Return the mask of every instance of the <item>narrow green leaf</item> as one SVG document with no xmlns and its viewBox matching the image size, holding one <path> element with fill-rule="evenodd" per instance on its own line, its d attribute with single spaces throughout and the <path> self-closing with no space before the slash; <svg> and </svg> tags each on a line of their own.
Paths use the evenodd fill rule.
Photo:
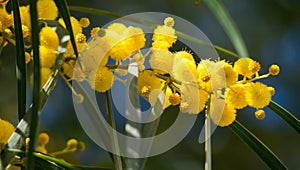
<svg viewBox="0 0 300 170">
<path fill-rule="evenodd" d="M 62 16 L 63 19 L 67 29 L 69 31 L 72 45 L 76 58 L 78 58 L 78 51 L 76 46 L 74 33 L 73 30 L 71 23 L 70 16 L 69 8 L 67 4 L 66 0 L 54 0 L 56 4 L 56 6 L 57 6 L 61 16 Z"/>
<path fill-rule="evenodd" d="M 33 153 L 35 149 L 34 147 L 35 145 L 35 137 L 37 132 L 37 128 L 39 119 L 38 116 L 40 100 L 40 70 L 39 49 L 39 35 L 37 10 L 37 0 L 31 0 L 30 3 L 30 9 L 31 27 L 32 41 L 33 61 L 33 95 L 32 108 L 30 128 L 30 132 L 29 136 L 30 140 L 28 152 L 28 160 L 27 169 L 33 169 L 34 167 L 34 160 Z"/>
<path fill-rule="evenodd" d="M 261 141 L 253 134 L 246 128 L 240 123 L 236 120 L 229 126 L 230 131 L 231 130 L 243 141 L 255 152 L 256 152 L 259 157 L 272 169 L 287 169 L 287 168 L 277 156 Z"/>
<path fill-rule="evenodd" d="M 216 0 L 204 0 L 204 1 L 213 13 L 217 18 L 219 22 L 223 27 L 228 36 L 231 40 L 240 57 L 248 57 L 248 53 L 244 42 L 241 36 L 241 35 L 232 19 L 223 5 L 220 1 Z"/>
<path fill-rule="evenodd" d="M 23 37 L 21 21 L 20 16 L 19 5 L 18 0 L 12 0 L 12 6 L 14 14 L 14 25 L 15 31 L 16 51 L 16 59 L 17 61 L 16 70 L 18 85 L 17 84 L 18 94 L 18 116 L 19 120 L 21 120 L 26 112 L 26 71 L 25 54 Z"/>
<path fill-rule="evenodd" d="M 298 119 L 292 114 L 277 103 L 273 101 L 271 101 L 268 106 L 271 109 L 284 120 L 299 133 L 300 133 L 300 123 L 299 119 Z"/>
<path fill-rule="evenodd" d="M 219 46 L 208 44 L 205 42 L 189 35 L 178 31 L 176 31 L 177 36 L 198 44 L 212 48 L 214 48 L 219 51 L 226 54 L 236 57 L 241 57 L 235 53 L 223 48 Z M 92 8 L 77 6 L 69 6 L 69 9 L 75 11 L 88 13 L 97 15 L 106 16 L 114 18 L 119 18 L 124 16 L 120 14 L 119 14 L 104 10 Z M 151 23 L 147 21 L 141 20 L 135 20 L 133 19 L 129 21 L 131 21 L 149 26 L 150 27 L 152 26 L 154 29 L 157 25 L 157 23 Z"/>
</svg>

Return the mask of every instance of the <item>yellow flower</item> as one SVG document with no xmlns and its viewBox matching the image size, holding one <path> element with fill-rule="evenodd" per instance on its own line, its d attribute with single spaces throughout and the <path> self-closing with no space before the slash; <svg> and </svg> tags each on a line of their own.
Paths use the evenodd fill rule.
<svg viewBox="0 0 300 170">
<path fill-rule="evenodd" d="M 41 67 L 45 67 L 50 68 L 55 64 L 57 56 L 57 51 L 54 50 L 50 48 L 48 48 L 45 46 L 41 46 L 39 47 L 40 53 L 40 63 Z"/>
<path fill-rule="evenodd" d="M 124 24 L 119 23 L 115 23 L 113 24 L 112 24 L 107 28 L 105 36 L 103 37 L 104 41 L 104 48 L 105 46 L 107 47 L 103 49 L 107 49 L 109 50 L 109 54 L 108 55 L 113 59 L 117 61 L 125 60 L 126 59 L 132 55 L 135 51 L 139 50 L 145 46 L 146 39 L 145 39 L 143 31 L 141 28 L 131 26 L 127 28 Z"/>
<path fill-rule="evenodd" d="M 41 76 L 40 81 L 40 88 L 42 89 L 43 87 L 51 76 L 53 72 L 52 71 L 51 69 L 46 67 L 42 67 L 40 71 L 40 78 Z M 30 85 L 33 86 L 33 74 L 31 74 L 30 77 Z"/>
<path fill-rule="evenodd" d="M 38 0 L 37 3 L 38 18 L 50 20 L 55 20 L 57 18 L 58 14 L 58 10 L 54 1 L 52 0 Z"/>
<path fill-rule="evenodd" d="M 224 70 L 226 81 L 226 86 L 228 87 L 234 84 L 238 81 L 238 75 L 236 71 L 234 70 L 230 64 L 224 61 L 222 61 L 223 65 L 222 66 Z"/>
<path fill-rule="evenodd" d="M 101 66 L 96 70 L 98 71 L 94 71 L 89 75 L 88 80 L 89 85 L 90 83 L 91 88 L 99 92 L 104 92 L 108 90 L 112 87 L 114 79 L 114 77 L 112 71 L 106 67 L 102 66 Z"/>
<path fill-rule="evenodd" d="M 257 110 L 255 113 L 255 117 L 259 120 L 263 120 L 265 117 L 265 111 L 263 110 Z"/>
<path fill-rule="evenodd" d="M 173 44 L 176 42 L 177 38 L 175 34 L 175 29 L 173 28 L 174 22 L 173 18 L 169 17 L 165 19 L 165 25 L 159 26 L 154 30 L 154 33 L 152 39 L 153 42 L 152 45 L 153 48 L 166 49 L 170 48 L 172 45 Z"/>
<path fill-rule="evenodd" d="M 26 25 L 29 29 L 31 29 L 31 25 L 30 14 L 30 9 L 29 5 L 25 6 L 21 6 L 19 7 L 21 20 L 22 24 L 22 25 Z"/>
<path fill-rule="evenodd" d="M 91 29 L 90 34 L 92 37 L 96 36 L 98 32 L 100 29 L 100 27 L 95 27 Z"/>
<path fill-rule="evenodd" d="M 278 75 L 280 71 L 280 67 L 278 65 L 274 64 L 270 66 L 269 69 L 269 74 L 274 75 L 272 76 Z"/>
<path fill-rule="evenodd" d="M 73 31 L 75 37 L 78 33 L 82 33 L 82 27 L 80 23 L 75 17 L 71 16 L 70 18 Z M 58 21 L 65 29 L 66 27 L 64 21 L 61 17 Z"/>
<path fill-rule="evenodd" d="M 80 33 L 78 33 L 77 35 L 76 33 L 75 40 L 76 47 L 78 52 L 80 53 L 83 48 L 86 44 L 86 36 L 84 34 Z M 67 45 L 65 54 L 64 55 L 68 57 L 72 57 L 76 55 L 75 54 L 71 41 L 69 41 Z"/>
<path fill-rule="evenodd" d="M 197 82 L 198 73 L 197 70 L 195 61 L 193 57 L 189 52 L 185 51 L 180 51 L 175 53 L 175 56 L 173 64 L 172 75 L 176 80 L 183 82 Z"/>
<path fill-rule="evenodd" d="M 255 61 L 250 58 L 242 58 L 238 59 L 234 64 L 234 67 L 235 71 L 241 75 L 246 76 L 244 77 L 250 78 L 252 77 L 254 73 L 258 72 L 260 70 L 260 66 L 258 62 Z"/>
<path fill-rule="evenodd" d="M 31 60 L 31 55 L 27 52 L 25 52 L 25 63 L 28 64 Z"/>
<path fill-rule="evenodd" d="M 5 120 L 0 119 L 0 127 L 1 131 L 0 136 L 0 151 L 1 151 L 14 131 L 15 129 L 15 127 L 9 122 Z"/>
<path fill-rule="evenodd" d="M 226 89 L 225 95 L 226 97 L 226 101 L 235 108 L 240 109 L 241 109 L 247 106 L 248 102 L 247 104 L 246 97 L 246 92 L 245 94 L 246 89 L 244 85 L 242 84 L 235 84 Z"/>
<path fill-rule="evenodd" d="M 180 95 L 177 93 L 174 93 L 170 94 L 170 95 L 168 99 L 170 103 L 171 104 L 175 106 L 179 104 L 180 104 Z"/>
<path fill-rule="evenodd" d="M 156 77 L 154 72 L 150 70 L 145 70 L 138 73 L 138 93 L 147 100 L 148 100 L 151 105 L 154 105 L 156 101 L 158 96 L 161 91 L 163 84 L 164 81 L 157 77 Z M 151 95 L 151 99 L 150 97 Z"/>
<path fill-rule="evenodd" d="M 82 18 L 81 18 L 79 22 L 80 24 L 83 28 L 87 28 L 90 24 L 90 20 L 88 18 L 84 17 Z"/>
<path fill-rule="evenodd" d="M 199 90 L 197 86 L 186 84 L 182 84 L 180 87 L 181 97 L 180 110 L 185 113 L 193 114 L 197 114 L 203 110 L 208 99 L 208 94 L 207 92 L 203 90 Z M 198 91 L 198 95 L 197 93 Z"/>
<path fill-rule="evenodd" d="M 227 103 L 222 99 L 220 99 L 216 97 L 212 97 L 211 100 L 210 111 L 209 113 L 212 120 L 215 124 L 222 127 L 227 126 L 228 126 L 233 123 L 233 122 L 236 118 L 236 109 L 234 109 L 234 107 Z"/>
<path fill-rule="evenodd" d="M 59 39 L 57 34 L 51 27 L 45 26 L 47 27 L 43 27 L 40 32 L 40 45 L 49 48 L 56 50 L 57 50 L 57 49 L 59 45 Z"/>
<path fill-rule="evenodd" d="M 49 143 L 50 138 L 48 134 L 46 133 L 40 133 L 38 137 L 38 144 L 41 145 L 45 145 Z"/>
<path fill-rule="evenodd" d="M 159 73 L 162 74 L 171 73 L 173 65 L 174 56 L 171 52 L 167 50 L 157 49 L 153 48 L 152 51 L 152 53 L 149 59 L 149 63 L 152 69 L 153 69 Z"/>
<path fill-rule="evenodd" d="M 267 86 L 265 84 L 258 82 L 254 83 L 250 83 L 247 85 L 246 86 L 246 99 L 249 105 L 250 106 L 256 108 L 262 108 L 268 105 L 271 100 L 271 93 Z"/>
<path fill-rule="evenodd" d="M 207 89 L 206 90 L 206 91 L 211 92 L 218 89 L 226 87 L 226 73 L 223 66 L 224 66 L 224 63 L 221 61 L 212 61 L 208 59 L 204 59 L 206 60 L 200 60 L 202 61 L 198 64 L 197 69 L 199 75 L 198 80 L 199 85 L 200 83 L 200 87 Z"/>
</svg>

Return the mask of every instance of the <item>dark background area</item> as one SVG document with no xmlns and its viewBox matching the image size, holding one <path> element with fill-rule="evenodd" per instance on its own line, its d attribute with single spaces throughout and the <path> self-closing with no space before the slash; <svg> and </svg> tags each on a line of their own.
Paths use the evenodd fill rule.
<svg viewBox="0 0 300 170">
<path fill-rule="evenodd" d="M 262 81 L 268 85 L 273 86 L 276 90 L 273 100 L 281 105 L 299 118 L 299 110 L 300 82 L 299 78 L 300 66 L 300 1 L 294 0 L 267 0 L 263 1 L 255 0 L 224 0 L 223 2 L 241 32 L 251 57 L 261 63 L 263 73 L 267 72 L 268 66 L 274 63 L 280 65 L 281 71 L 279 75 Z M 106 152 L 91 141 L 80 126 L 73 108 L 71 92 L 60 78 L 56 88 L 49 99 L 40 118 L 40 130 L 48 132 L 51 138 L 48 148 L 50 152 L 62 149 L 69 138 L 74 137 L 85 142 L 87 146 L 86 152 L 71 155 L 66 155 L 65 159 L 75 163 L 90 165 L 111 164 L 110 157 Z M 186 1 L 172 0 L 155 0 L 149 1 L 129 0 L 125 1 L 121 0 L 107 1 L 101 0 L 75 1 L 69 1 L 70 5 L 84 6 L 98 8 L 125 15 L 141 12 L 164 12 L 184 18 L 194 24 L 205 33 L 212 43 L 233 51 L 235 51 L 229 39 L 216 19 L 203 2 L 196 8 L 193 0 Z M 290 169 L 300 169 L 299 156 L 300 150 L 299 146 L 300 142 L 299 134 L 272 111 L 266 107 L 266 118 L 261 121 L 257 120 L 254 115 L 254 109 L 248 108 L 239 111 L 237 119 L 247 127 L 284 161 Z M 254 152 L 227 128 L 218 128 L 213 135 L 212 139 L 213 159 L 213 169 L 267 169 L 267 167 Z M 189 135 L 174 148 L 163 154 L 149 158 L 145 169 L 204 169 L 204 145 L 197 142 L 200 132 L 204 122 L 203 115 L 200 116 Z M 3 51 L 0 57 L 1 64 L 0 71 L 1 86 L 0 91 L 0 114 L 2 119 L 7 119 L 16 124 L 17 116 L 17 100 L 15 70 L 14 65 L 15 57 L 13 45 L 9 45 Z M 101 26 L 114 19 L 112 18 L 70 11 L 73 16 L 80 17 L 90 17 L 92 26 Z M 222 59 L 228 56 L 220 53 Z M 87 34 L 92 27 L 86 29 Z M 29 88 L 28 94 L 32 93 Z M 32 100 L 29 95 L 28 101 Z"/>
</svg>

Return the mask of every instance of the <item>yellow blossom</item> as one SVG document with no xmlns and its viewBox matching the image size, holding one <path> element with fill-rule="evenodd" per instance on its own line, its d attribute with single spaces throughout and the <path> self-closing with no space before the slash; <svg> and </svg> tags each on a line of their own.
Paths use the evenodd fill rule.
<svg viewBox="0 0 300 170">
<path fill-rule="evenodd" d="M 102 66 L 101 66 L 96 70 L 98 71 L 94 71 L 89 75 L 88 80 L 89 85 L 90 83 L 91 88 L 99 92 L 104 92 L 108 90 L 112 87 L 114 79 L 114 77 L 112 71 L 106 67 Z"/>
<path fill-rule="evenodd" d="M 238 75 L 237 73 L 230 64 L 224 61 L 222 61 L 223 65 L 222 66 L 224 70 L 226 81 L 226 86 L 228 87 L 234 84 L 238 81 Z"/>
<path fill-rule="evenodd" d="M 165 19 L 165 25 L 159 26 L 154 30 L 154 33 L 152 39 L 153 42 L 152 45 L 153 48 L 166 49 L 170 48 L 175 42 L 176 42 L 177 38 L 175 34 L 175 30 L 173 27 L 174 23 L 174 19 L 173 22 L 171 17 L 169 17 Z"/>
<path fill-rule="evenodd" d="M 185 51 L 180 51 L 175 53 L 175 56 L 173 64 L 172 75 L 176 80 L 183 82 L 197 82 L 198 73 L 197 70 L 195 61 L 193 57 L 189 52 Z"/>
<path fill-rule="evenodd" d="M 95 27 L 91 29 L 90 34 L 93 38 L 94 37 L 100 29 L 100 27 Z"/>
<path fill-rule="evenodd" d="M 70 19 L 74 35 L 75 37 L 78 33 L 82 33 L 82 27 L 80 23 L 75 17 L 71 16 Z M 61 17 L 58 21 L 65 29 L 66 27 L 64 21 Z"/>
<path fill-rule="evenodd" d="M 185 113 L 193 114 L 197 114 L 203 110 L 208 99 L 208 94 L 207 92 L 203 90 L 199 90 L 197 86 L 193 85 L 186 84 L 182 84 L 180 87 L 181 97 L 180 110 Z"/>
<path fill-rule="evenodd" d="M 175 106 L 176 105 L 180 104 L 180 95 L 177 93 L 172 93 L 169 97 L 168 99 L 171 104 Z"/>
<path fill-rule="evenodd" d="M 37 3 L 38 18 L 50 20 L 55 20 L 57 18 L 58 14 L 58 10 L 54 1 L 52 0 L 38 0 Z"/>
<path fill-rule="evenodd" d="M 46 133 L 40 133 L 38 137 L 38 144 L 43 145 L 45 145 L 49 143 L 50 138 L 48 134 Z"/>
<path fill-rule="evenodd" d="M 210 110 L 209 113 L 212 120 L 215 124 L 222 127 L 227 126 L 228 126 L 233 123 L 233 122 L 236 118 L 236 109 L 231 105 L 227 103 L 222 99 L 220 99 L 215 96 L 211 98 Z"/>
<path fill-rule="evenodd" d="M 240 109 L 241 109 L 247 106 L 246 95 L 245 91 L 246 91 L 245 85 L 241 84 L 235 84 L 226 89 L 225 95 L 226 97 L 226 101 L 235 108 Z"/>
<path fill-rule="evenodd" d="M 43 27 L 40 32 L 40 45 L 49 48 L 56 50 L 57 50 L 57 49 L 59 45 L 59 39 L 57 34 L 51 27 L 45 26 L 47 27 Z"/>
<path fill-rule="evenodd" d="M 30 35 L 30 31 L 28 27 L 26 25 L 22 25 L 22 29 L 23 37 L 24 38 L 28 37 Z"/>
<path fill-rule="evenodd" d="M 138 93 L 147 100 L 148 100 L 151 105 L 154 105 L 159 94 L 162 88 L 163 82 L 164 81 L 157 77 L 156 77 L 154 72 L 150 70 L 145 70 L 138 73 Z M 150 103 L 149 96 L 151 95 L 151 99 L 152 99 Z M 152 96 L 151 93 L 152 93 L 153 93 Z"/>
<path fill-rule="evenodd" d="M 254 83 L 249 83 L 246 87 L 246 99 L 249 105 L 250 106 L 256 108 L 262 108 L 268 105 L 271 100 L 271 93 L 267 86 L 265 84 L 258 82 Z"/>
<path fill-rule="evenodd" d="M 41 46 L 39 47 L 40 53 L 40 63 L 41 67 L 45 67 L 50 68 L 55 64 L 57 56 L 57 51 L 50 48 L 48 48 L 45 46 Z"/>
<path fill-rule="evenodd" d="M 14 131 L 15 129 L 15 127 L 9 122 L 5 120 L 0 119 L 0 127 L 1 131 L 0 136 L 0 151 L 1 151 Z"/>
<path fill-rule="evenodd" d="M 21 6 L 19 7 L 21 20 L 22 24 L 23 25 L 27 26 L 30 30 L 31 29 L 31 25 L 30 14 L 30 9 L 29 5 L 25 5 L 27 6 Z"/>
<path fill-rule="evenodd" d="M 263 110 L 257 110 L 255 113 L 255 117 L 259 120 L 263 120 L 265 117 L 265 111 Z"/>
<path fill-rule="evenodd" d="M 278 75 L 280 71 L 280 67 L 278 65 L 274 64 L 270 66 L 269 69 L 269 74 L 274 75 L 272 76 Z"/>
<path fill-rule="evenodd" d="M 40 88 L 42 89 L 43 87 L 51 76 L 53 72 L 50 68 L 46 67 L 42 67 L 40 71 Z M 33 86 L 33 74 L 31 74 L 30 77 L 30 85 Z"/>
<path fill-rule="evenodd" d="M 88 18 L 84 17 L 82 18 L 81 18 L 79 22 L 80 24 L 83 28 L 87 28 L 90 24 L 90 20 Z"/>
<path fill-rule="evenodd" d="M 28 64 L 31 60 L 31 55 L 27 52 L 25 52 L 25 63 Z"/>
<path fill-rule="evenodd" d="M 153 48 L 152 50 L 152 54 L 151 54 L 149 59 L 149 63 L 152 69 L 153 69 L 158 72 L 158 73 L 163 74 L 169 73 L 169 75 L 172 71 L 174 57 L 173 53 L 172 53 L 168 50 L 157 49 Z"/>
<path fill-rule="evenodd" d="M 238 59 L 234 64 L 234 67 L 235 71 L 241 75 L 242 75 L 248 78 L 251 78 L 255 72 L 253 71 L 256 71 L 260 69 L 260 65 L 257 64 L 260 64 L 255 62 L 257 61 L 255 61 L 250 58 L 242 58 Z"/>
</svg>

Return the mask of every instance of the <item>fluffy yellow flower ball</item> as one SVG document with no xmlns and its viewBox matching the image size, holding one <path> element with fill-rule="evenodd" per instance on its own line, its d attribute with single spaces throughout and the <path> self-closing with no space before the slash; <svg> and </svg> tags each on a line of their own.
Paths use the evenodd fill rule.
<svg viewBox="0 0 300 170">
<path fill-rule="evenodd" d="M 254 73 L 258 72 L 260 69 L 260 65 L 259 63 L 255 61 L 250 58 L 241 58 L 237 60 L 234 64 L 234 70 L 241 75 L 246 76 L 244 77 L 250 78 L 252 77 Z"/>
<path fill-rule="evenodd" d="M 238 75 L 237 73 L 230 64 L 224 61 L 222 61 L 223 65 L 222 66 L 224 70 L 226 81 L 226 86 L 228 87 L 234 84 L 238 81 Z"/>
<path fill-rule="evenodd" d="M 270 66 L 269 69 L 269 73 L 274 76 L 279 74 L 280 71 L 280 67 L 278 65 L 274 64 Z"/>
<path fill-rule="evenodd" d="M 40 88 L 42 89 L 43 87 L 46 83 L 52 74 L 53 72 L 50 68 L 46 67 L 42 67 L 40 71 L 40 78 L 41 76 L 40 81 Z M 31 74 L 30 77 L 30 85 L 33 86 L 33 74 Z"/>
<path fill-rule="evenodd" d="M 39 47 L 40 55 L 40 63 L 41 67 L 45 67 L 50 68 L 55 64 L 57 56 L 57 51 L 54 50 L 50 48 L 48 48 L 45 46 L 41 46 Z"/>
<path fill-rule="evenodd" d="M 246 86 L 246 101 L 248 102 L 249 106 L 256 108 L 262 108 L 266 106 L 270 103 L 271 99 L 271 92 L 268 87 L 265 84 L 258 82 L 254 83 L 250 83 L 247 85 Z"/>
<path fill-rule="evenodd" d="M 70 19 L 74 35 L 75 37 L 78 33 L 82 33 L 82 27 L 80 23 L 75 17 L 71 16 Z M 57 21 L 65 28 L 66 28 L 66 26 L 63 19 L 61 18 Z"/>
<path fill-rule="evenodd" d="M 19 7 L 21 20 L 22 24 L 22 25 L 26 25 L 30 30 L 31 28 L 31 24 L 30 13 L 30 9 L 29 5 L 25 6 L 21 6 Z"/>
<path fill-rule="evenodd" d="M 54 50 L 58 50 L 57 49 L 59 45 L 59 39 L 57 34 L 51 27 L 45 26 L 47 27 L 43 27 L 40 32 L 40 45 L 42 46 L 46 46 L 44 47 L 50 48 Z"/>
<path fill-rule="evenodd" d="M 1 131 L 0 136 L 0 151 L 1 151 L 14 131 L 15 129 L 15 127 L 9 122 L 5 120 L 0 119 L 0 127 Z"/>
<path fill-rule="evenodd" d="M 257 110 L 255 113 L 255 117 L 259 120 L 263 120 L 265 117 L 265 111 L 263 110 Z"/>
<path fill-rule="evenodd" d="M 180 51 L 175 53 L 175 56 L 173 64 L 172 75 L 176 80 L 183 82 L 197 82 L 198 74 L 195 61 L 193 57 L 189 52 L 185 51 Z"/>
<path fill-rule="evenodd" d="M 169 73 L 169 75 L 172 71 L 174 57 L 173 52 L 172 54 L 169 50 L 157 49 L 153 48 L 152 50 L 152 54 L 151 54 L 149 59 L 149 63 L 152 69 L 153 69 L 158 72 L 158 73 L 163 74 Z"/>
<path fill-rule="evenodd" d="M 152 46 L 153 48 L 166 49 L 170 48 L 176 41 L 177 40 L 177 36 L 175 34 L 176 32 L 174 28 L 173 29 L 174 21 L 171 17 L 169 17 L 165 19 L 165 25 L 159 26 L 154 30 L 154 33 L 152 39 Z"/>
<path fill-rule="evenodd" d="M 208 99 L 208 94 L 207 92 L 203 90 L 199 90 L 197 86 L 193 85 L 186 84 L 182 84 L 180 87 L 181 96 L 180 111 L 190 114 L 197 114 L 203 110 Z"/>
<path fill-rule="evenodd" d="M 55 2 L 52 0 L 38 0 L 37 3 L 38 18 L 51 20 L 55 20 L 57 18 L 58 14 L 58 8 L 56 6 Z"/>
<path fill-rule="evenodd" d="M 241 109 L 247 106 L 246 95 L 246 90 L 245 85 L 241 84 L 235 84 L 226 89 L 225 95 L 226 97 L 226 101 L 234 107 L 234 108 Z"/>
<path fill-rule="evenodd" d="M 82 18 L 81 18 L 79 22 L 80 24 L 83 28 L 87 28 L 90 24 L 90 20 L 88 18 L 84 17 Z"/>
<path fill-rule="evenodd" d="M 100 66 L 97 70 L 98 71 L 93 71 L 88 77 L 88 83 L 90 84 L 91 88 L 99 92 L 104 92 L 108 90 L 112 87 L 114 79 L 114 78 L 113 74 L 111 70 L 104 66 Z"/>
<path fill-rule="evenodd" d="M 231 105 L 227 103 L 222 99 L 220 99 L 215 96 L 211 98 L 210 112 L 209 113 L 212 120 L 216 125 L 221 126 L 221 127 L 228 126 L 233 123 L 233 122 L 236 118 L 236 109 Z"/>
<path fill-rule="evenodd" d="M 147 100 L 148 100 L 151 105 L 154 105 L 159 94 L 162 88 L 163 83 L 164 81 L 157 77 L 156 77 L 154 72 L 150 70 L 145 70 L 138 73 L 138 93 Z M 150 94 L 152 100 L 150 102 L 149 98 Z M 151 93 L 155 93 L 156 94 L 152 94 L 151 96 Z"/>
</svg>

